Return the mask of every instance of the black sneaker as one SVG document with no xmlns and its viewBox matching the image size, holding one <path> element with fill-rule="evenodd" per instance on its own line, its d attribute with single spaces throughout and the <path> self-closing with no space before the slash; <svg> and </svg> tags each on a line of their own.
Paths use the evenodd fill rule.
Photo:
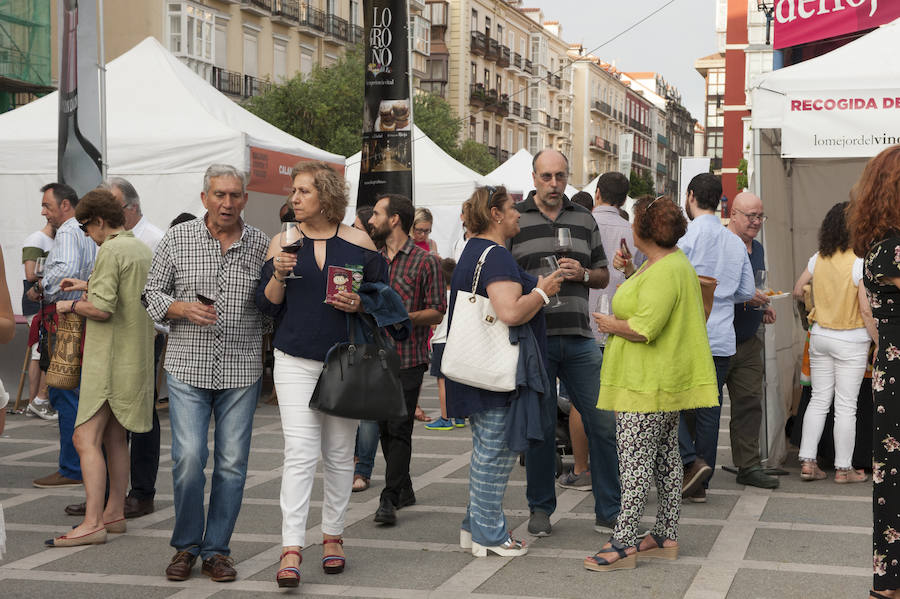
<svg viewBox="0 0 900 599">
<path fill-rule="evenodd" d="M 413 489 L 410 487 L 400 492 L 396 506 L 397 509 L 400 509 L 404 507 L 411 506 L 416 504 L 416 498 Z"/>
<path fill-rule="evenodd" d="M 392 502 L 389 499 L 382 497 L 380 501 L 380 505 L 375 514 L 374 521 L 377 523 L 388 525 L 395 525 L 397 520 L 396 512 L 396 508 Z"/>
</svg>

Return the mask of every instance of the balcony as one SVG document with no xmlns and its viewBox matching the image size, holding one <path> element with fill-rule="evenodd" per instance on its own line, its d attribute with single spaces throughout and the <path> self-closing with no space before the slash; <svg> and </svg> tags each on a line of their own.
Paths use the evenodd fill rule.
<svg viewBox="0 0 900 599">
<path fill-rule="evenodd" d="M 602 143 L 602 149 L 607 152 L 612 153 L 613 153 L 612 146 L 613 145 L 609 142 L 610 141 L 605 139 L 601 139 Z"/>
<path fill-rule="evenodd" d="M 261 16 L 271 16 L 273 9 L 273 0 L 242 0 L 241 5 L 241 10 Z"/>
<path fill-rule="evenodd" d="M 663 175 L 667 175 L 667 168 L 664 164 L 658 163 L 656 165 L 656 170 L 658 174 Z"/>
<path fill-rule="evenodd" d="M 325 35 L 341 42 L 348 42 L 350 37 L 349 30 L 350 26 L 348 21 L 332 14 L 327 14 L 325 22 Z"/>
<path fill-rule="evenodd" d="M 508 160 L 510 155 L 508 150 L 501 150 L 500 153 L 500 162 L 503 163 L 507 161 Z"/>
<path fill-rule="evenodd" d="M 364 30 L 362 26 L 356 25 L 351 25 L 349 31 L 349 42 L 352 44 L 357 44 L 362 42 L 364 35 Z"/>
<path fill-rule="evenodd" d="M 503 45 L 499 45 L 499 53 L 497 59 L 497 63 L 498 67 L 508 67 L 510 63 L 510 49 Z"/>
<path fill-rule="evenodd" d="M 552 127 L 552 120 L 553 120 L 550 116 L 545 114 L 544 122 L 542 123 L 549 129 L 553 128 Z"/>
<path fill-rule="evenodd" d="M 488 151 L 491 156 L 498 160 L 499 160 L 499 147 L 497 146 L 488 146 Z"/>
<path fill-rule="evenodd" d="M 514 117 L 521 118 L 522 114 L 522 106 L 520 102 L 516 101 L 512 101 L 510 111 L 510 115 Z"/>
<path fill-rule="evenodd" d="M 589 147 L 592 149 L 598 150 L 602 149 L 603 140 L 598 136 L 591 136 L 589 139 Z"/>
<path fill-rule="evenodd" d="M 484 110 L 490 112 L 497 112 L 498 109 L 499 97 L 498 91 L 495 89 L 490 89 L 485 91 L 485 101 Z"/>
<path fill-rule="evenodd" d="M 243 96 L 243 81 L 241 73 L 231 71 L 214 66 L 211 71 L 210 82 L 217 90 L 226 94 L 234 96 Z"/>
<path fill-rule="evenodd" d="M 487 45 L 484 32 L 474 31 L 471 34 L 470 50 L 472 54 L 483 56 L 486 54 Z"/>
<path fill-rule="evenodd" d="M 499 56 L 499 43 L 496 39 L 490 38 L 486 36 L 486 47 L 485 60 L 492 60 L 496 61 Z"/>
<path fill-rule="evenodd" d="M 647 157 L 642 156 L 635 152 L 633 152 L 632 158 L 632 162 L 638 164 L 648 168 L 651 166 L 651 160 Z"/>
<path fill-rule="evenodd" d="M 470 85 L 470 92 L 469 101 L 470 105 L 480 107 L 485 106 L 487 98 L 485 89 L 483 84 L 479 83 Z"/>
<path fill-rule="evenodd" d="M 610 105 L 608 103 L 600 101 L 596 103 L 600 106 L 598 106 L 600 112 L 608 116 L 610 116 L 612 112 Z"/>
<path fill-rule="evenodd" d="M 514 68 L 522 70 L 522 57 L 519 53 L 515 52 L 512 55 L 512 59 L 511 64 Z"/>
<path fill-rule="evenodd" d="M 495 112 L 502 117 L 507 117 L 509 114 L 510 101 L 507 94 L 502 94 L 499 99 L 497 103 L 497 108 Z"/>
<path fill-rule="evenodd" d="M 300 29 L 318 35 L 323 35 L 325 30 L 325 14 L 323 11 L 307 6 L 305 13 L 301 10 L 300 21 Z"/>
<path fill-rule="evenodd" d="M 524 106 L 523 111 L 523 117 L 525 120 L 530 122 L 532 119 L 532 110 L 529 106 Z"/>
<path fill-rule="evenodd" d="M 534 73 L 534 68 L 532 62 L 528 59 L 524 59 L 523 64 L 523 71 L 531 75 L 535 74 Z"/>
<path fill-rule="evenodd" d="M 244 75 L 243 88 L 243 93 L 244 97 L 251 97 L 263 94 L 269 91 L 272 87 L 271 83 L 249 75 Z"/>
<path fill-rule="evenodd" d="M 274 0 L 272 14 L 272 21 L 289 26 L 295 26 L 299 24 L 300 20 L 300 7 L 299 0 Z"/>
<path fill-rule="evenodd" d="M 657 134 L 657 141 L 658 145 L 663 146 L 668 146 L 668 141 L 667 137 L 661 134 Z"/>
</svg>

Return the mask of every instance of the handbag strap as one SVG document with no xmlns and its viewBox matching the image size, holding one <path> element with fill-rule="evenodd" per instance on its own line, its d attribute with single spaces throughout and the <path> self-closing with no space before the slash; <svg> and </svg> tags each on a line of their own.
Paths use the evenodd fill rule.
<svg viewBox="0 0 900 599">
<path fill-rule="evenodd" d="M 477 292 L 476 291 L 480 277 L 481 270 L 488 254 L 496 245 L 490 245 L 484 250 L 479 259 L 476 265 L 474 273 L 471 291 L 473 295 Z"/>
</svg>

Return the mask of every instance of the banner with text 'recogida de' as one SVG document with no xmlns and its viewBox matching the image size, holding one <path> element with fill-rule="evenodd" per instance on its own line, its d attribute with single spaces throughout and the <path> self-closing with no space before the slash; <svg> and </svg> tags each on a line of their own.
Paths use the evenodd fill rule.
<svg viewBox="0 0 900 599">
<path fill-rule="evenodd" d="M 405 195 L 413 201 L 412 162 L 412 115 L 413 105 L 410 90 L 409 57 L 408 47 L 409 23 L 407 0 L 368 0 L 364 2 L 365 94 L 360 172 L 357 199 L 357 207 L 374 205 L 378 196 L 388 193 Z"/>
</svg>

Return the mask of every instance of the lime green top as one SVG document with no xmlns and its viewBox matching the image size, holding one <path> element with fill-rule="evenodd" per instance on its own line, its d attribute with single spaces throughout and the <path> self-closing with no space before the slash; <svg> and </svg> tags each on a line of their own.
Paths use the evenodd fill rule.
<svg viewBox="0 0 900 599">
<path fill-rule="evenodd" d="M 612 308 L 616 317 L 627 321 L 631 329 L 647 339 L 646 343 L 629 341 L 619 336 L 609 336 L 601 369 L 601 384 L 597 408 L 605 410 L 627 412 L 666 412 L 719 405 L 715 370 L 708 340 L 700 287 L 697 275 L 684 253 L 680 249 L 650 265 L 645 264 L 619 287 L 613 298 Z"/>
<path fill-rule="evenodd" d="M 148 432 L 152 425 L 154 378 L 153 340 L 154 332 L 152 322 L 141 302 L 141 296 L 152 258 L 151 250 L 130 232 L 126 231 L 106 239 L 98 251 L 94 267 L 88 283 L 88 299 L 95 308 L 112 315 L 105 321 L 87 320 L 80 392 L 76 427 L 90 419 L 107 401 L 115 418 L 128 430 L 134 432 Z"/>
</svg>

